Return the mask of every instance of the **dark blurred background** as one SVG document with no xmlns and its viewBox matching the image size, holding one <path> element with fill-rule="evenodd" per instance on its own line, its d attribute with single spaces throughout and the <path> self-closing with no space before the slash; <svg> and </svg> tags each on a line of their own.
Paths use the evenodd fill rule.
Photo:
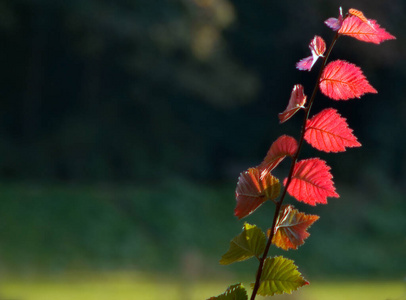
<svg viewBox="0 0 406 300">
<path fill-rule="evenodd" d="M 239 173 L 260 163 L 272 142 L 281 134 L 299 135 L 302 114 L 279 126 L 277 114 L 285 109 L 294 84 L 301 83 L 310 95 L 319 65 L 311 73 L 297 71 L 294 63 L 310 54 L 308 44 L 315 34 L 320 35 L 329 43 L 335 34 L 322 23 L 329 17 L 337 17 L 339 7 L 361 9 L 368 18 L 374 19 L 398 39 L 378 45 L 364 43 L 348 37 L 340 38 L 331 56 L 356 63 L 379 93 L 348 101 L 333 101 L 321 95 L 317 97 L 313 113 L 325 107 L 335 107 L 344 116 L 363 146 L 343 153 L 326 155 L 306 146 L 301 157 L 321 156 L 331 166 L 340 198 L 331 200 L 327 206 L 306 207 L 290 199 L 301 210 L 322 216 L 311 228 L 311 236 L 303 247 L 284 255 L 295 259 L 305 273 L 320 278 L 326 275 L 365 278 L 401 278 L 405 276 L 406 230 L 406 106 L 405 95 L 406 63 L 406 2 L 402 0 L 329 1 L 199 0 L 52 0 L 0 0 L 1 67 L 0 94 L 0 266 L 3 273 L 62 272 L 78 269 L 92 270 L 129 269 L 210 276 L 230 271 L 247 271 L 245 267 L 218 267 L 218 260 L 243 225 L 233 217 L 235 186 Z M 272 205 L 268 203 L 246 220 L 265 229 L 271 225 Z M 283 164 L 277 176 L 287 176 Z"/>
</svg>

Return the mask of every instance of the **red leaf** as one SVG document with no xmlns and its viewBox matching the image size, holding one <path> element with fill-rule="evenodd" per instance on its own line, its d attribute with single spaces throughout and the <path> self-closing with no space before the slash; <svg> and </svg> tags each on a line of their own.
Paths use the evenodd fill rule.
<svg viewBox="0 0 406 300">
<path fill-rule="evenodd" d="M 310 71 L 313 66 L 319 57 L 323 55 L 326 49 L 326 45 L 323 39 L 319 36 L 315 36 L 312 40 L 309 45 L 312 55 L 301 60 L 296 64 L 296 68 L 300 70 L 306 70 Z"/>
<path fill-rule="evenodd" d="M 304 105 L 306 102 L 307 97 L 304 93 L 304 89 L 302 85 L 298 84 L 296 84 L 292 90 L 288 105 L 284 112 L 280 113 L 279 114 L 278 116 L 280 120 L 280 124 L 286 121 L 292 117 L 299 109 L 304 108 Z"/>
<path fill-rule="evenodd" d="M 370 19 L 366 19 L 362 12 L 353 9 L 348 17 L 345 18 L 340 29 L 337 33 L 350 36 L 362 41 L 367 42 L 378 44 L 386 40 L 397 39 L 383 28 L 374 20 Z"/>
<path fill-rule="evenodd" d="M 277 221 L 275 228 L 275 233 L 272 242 L 276 246 L 285 250 L 292 249 L 297 249 L 300 245 L 304 244 L 304 240 L 310 235 L 307 230 L 313 223 L 319 219 L 319 216 L 315 215 L 307 215 L 300 212 L 291 205 L 285 205 L 280 212 Z"/>
<path fill-rule="evenodd" d="M 318 57 L 323 56 L 323 55 L 326 50 L 326 45 L 324 39 L 319 36 L 315 36 L 311 42 L 309 46 L 312 52 L 314 52 Z"/>
<path fill-rule="evenodd" d="M 367 23 L 368 21 L 368 20 L 361 11 L 354 9 L 350 8 L 348 12 L 351 16 L 352 15 L 356 16 L 362 20 L 362 21 Z"/>
<path fill-rule="evenodd" d="M 337 18 L 331 18 L 327 19 L 324 23 L 334 31 L 337 31 L 341 28 L 343 20 L 342 8 L 340 6 L 339 11 L 339 17 Z"/>
<path fill-rule="evenodd" d="M 302 59 L 298 62 L 296 64 L 296 68 L 299 70 L 306 71 L 310 71 L 313 66 L 315 62 L 315 60 L 313 56 L 309 56 L 307 57 Z"/>
<path fill-rule="evenodd" d="M 352 133 L 352 129 L 349 128 L 345 118 L 341 117 L 335 109 L 329 108 L 322 111 L 307 121 L 305 135 L 304 137 L 306 141 L 316 149 L 327 152 L 341 152 L 346 150 L 346 147 L 360 147 L 361 145 L 357 140 L 357 139 Z"/>
<path fill-rule="evenodd" d="M 268 151 L 266 156 L 263 161 L 258 167 L 261 174 L 261 179 L 274 169 L 283 159 L 287 156 L 293 157 L 296 153 L 298 146 L 296 140 L 292 137 L 286 135 L 282 135 L 273 143 Z"/>
<path fill-rule="evenodd" d="M 335 191 L 335 188 L 332 180 L 332 176 L 329 172 L 330 168 L 322 159 L 317 158 L 298 161 L 295 166 L 292 179 L 287 190 L 290 195 L 300 201 L 310 205 L 315 205 L 319 203 L 323 204 L 327 204 L 327 197 L 340 197 Z M 286 184 L 287 180 L 286 178 L 283 184 Z"/>
<path fill-rule="evenodd" d="M 264 202 L 269 199 L 273 200 L 279 196 L 280 190 L 280 184 L 277 178 L 268 173 L 262 178 L 260 178 L 260 171 L 256 168 L 251 168 L 240 174 L 236 190 L 236 196 L 237 204 L 234 213 L 240 219 L 250 214 L 254 211 Z"/>
<path fill-rule="evenodd" d="M 355 65 L 345 61 L 339 60 L 335 60 L 327 65 L 323 71 L 320 81 L 320 89 L 323 94 L 334 100 L 345 100 L 357 97 L 359 98 L 366 93 L 378 93 L 369 83 L 363 74 L 360 68 Z"/>
</svg>

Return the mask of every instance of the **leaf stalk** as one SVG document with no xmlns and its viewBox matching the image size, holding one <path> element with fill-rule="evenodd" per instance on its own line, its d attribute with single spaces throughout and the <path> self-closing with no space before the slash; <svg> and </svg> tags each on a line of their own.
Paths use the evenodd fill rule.
<svg viewBox="0 0 406 300">
<path fill-rule="evenodd" d="M 296 152 L 292 160 L 289 173 L 287 179 L 287 181 L 279 201 L 275 202 L 276 206 L 271 229 L 269 235 L 267 243 L 262 256 L 259 260 L 259 264 L 256 275 L 256 278 L 252 294 L 250 299 L 255 300 L 260 284 L 260 280 L 262 275 L 264 262 L 268 255 L 269 250 L 272 243 L 273 238 L 276 225 L 279 214 L 290 183 L 291 183 L 295 166 L 297 162 L 303 143 L 306 130 L 306 124 L 308 120 L 310 115 L 310 111 L 319 87 L 320 80 L 324 69 L 326 65 L 331 52 L 337 40 L 341 35 L 337 32 L 334 37 L 323 59 L 321 67 L 310 99 L 308 105 L 305 109 L 305 115 L 303 121 L 298 147 Z"/>
</svg>

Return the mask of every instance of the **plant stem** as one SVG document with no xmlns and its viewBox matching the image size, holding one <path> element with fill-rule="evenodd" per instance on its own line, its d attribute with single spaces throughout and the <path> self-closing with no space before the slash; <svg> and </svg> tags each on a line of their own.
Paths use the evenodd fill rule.
<svg viewBox="0 0 406 300">
<path fill-rule="evenodd" d="M 268 255 L 269 249 L 272 243 L 272 240 L 274 236 L 276 224 L 280 211 L 283 202 L 287 192 L 287 190 L 292 179 L 295 166 L 301 150 L 303 144 L 306 128 L 306 124 L 309 118 L 311 108 L 318 90 L 319 86 L 320 79 L 327 62 L 329 56 L 336 42 L 340 35 L 336 33 L 323 59 L 322 65 L 319 72 L 312 94 L 307 107 L 305 109 L 305 115 L 303 121 L 298 147 L 296 152 L 292 159 L 289 173 L 286 184 L 279 201 L 276 204 L 272 225 L 266 246 L 262 256 L 259 262 L 259 266 L 257 271 L 255 284 L 251 296 L 251 300 L 255 300 L 256 295 L 258 291 L 260 284 L 260 279 L 262 274 L 264 262 Z"/>
</svg>

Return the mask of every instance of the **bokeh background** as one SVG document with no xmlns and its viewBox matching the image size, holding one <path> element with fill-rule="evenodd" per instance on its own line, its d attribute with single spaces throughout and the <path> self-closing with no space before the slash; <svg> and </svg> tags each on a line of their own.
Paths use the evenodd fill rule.
<svg viewBox="0 0 406 300">
<path fill-rule="evenodd" d="M 318 72 L 298 72 L 294 63 L 310 54 L 308 44 L 316 33 L 330 43 L 333 33 L 322 23 L 329 17 L 337 17 L 339 6 L 361 9 L 368 18 L 374 19 L 398 39 L 378 45 L 363 43 L 349 37 L 340 38 L 330 59 L 345 59 L 358 65 L 379 93 L 348 101 L 336 102 L 318 94 L 313 113 L 325 107 L 334 107 L 344 116 L 363 146 L 343 153 L 326 155 L 306 146 L 301 157 L 322 157 L 331 166 L 340 198 L 330 200 L 327 206 L 308 207 L 289 199 L 298 209 L 322 216 L 310 230 L 311 236 L 299 250 L 282 254 L 294 259 L 309 280 L 402 280 L 406 275 L 406 103 L 405 99 L 406 59 L 406 2 L 402 0 L 329 1 L 199 0 L 51 0 L 0 0 L 0 96 L 0 279 L 52 277 L 78 273 L 95 274 L 126 271 L 149 276 L 177 277 L 186 282 L 217 278 L 253 278 L 256 266 L 254 261 L 237 266 L 219 267 L 218 260 L 228 248 L 229 241 L 240 232 L 243 223 L 233 216 L 235 187 L 239 173 L 261 162 L 272 142 L 283 133 L 298 136 L 302 117 L 297 116 L 280 126 L 276 115 L 286 107 L 293 84 L 302 83 L 309 95 Z M 273 206 L 268 203 L 245 221 L 257 224 L 265 230 L 272 220 Z M 10 293 L 16 295 L 23 290 L 16 282 Z M 287 165 L 282 165 L 277 176 L 285 177 Z"/>
</svg>

